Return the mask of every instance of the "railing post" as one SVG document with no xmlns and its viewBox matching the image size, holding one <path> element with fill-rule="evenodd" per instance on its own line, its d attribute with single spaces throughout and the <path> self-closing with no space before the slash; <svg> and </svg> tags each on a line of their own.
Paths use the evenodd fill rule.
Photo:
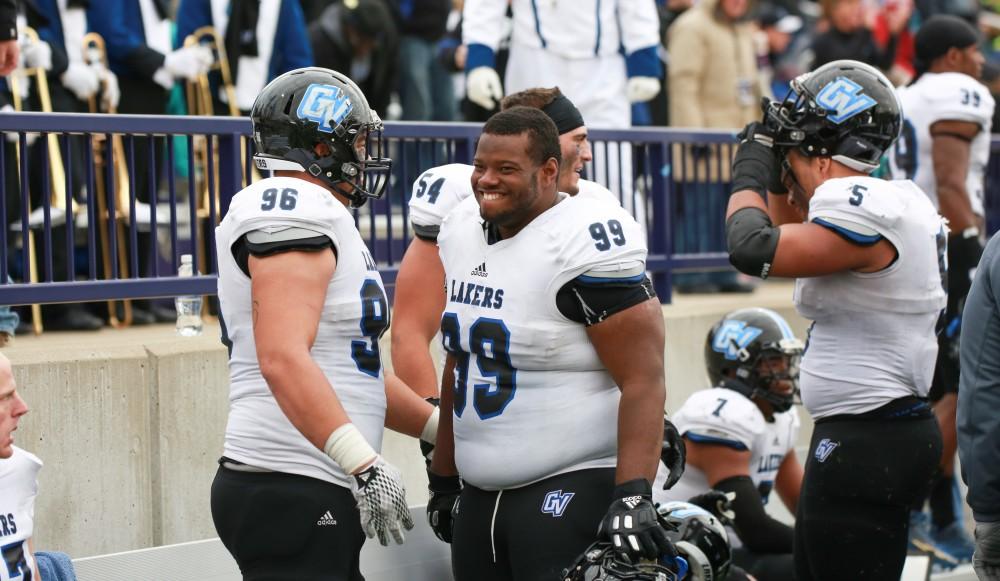
<svg viewBox="0 0 1000 581">
<path fill-rule="evenodd" d="M 648 234 L 649 253 L 665 257 L 665 269 L 653 271 L 653 286 L 662 303 L 669 304 L 672 299 L 672 274 L 673 232 L 672 191 L 669 185 L 671 181 L 670 146 L 665 140 L 649 145 L 649 156 L 652 166 L 649 170 L 651 181 L 652 225 Z"/>
<path fill-rule="evenodd" d="M 238 133 L 230 133 L 218 135 L 219 168 L 218 166 L 220 189 L 219 193 L 220 205 L 220 216 L 224 216 L 228 210 L 231 198 L 242 188 L 243 169 L 241 147 L 242 135 Z"/>
</svg>

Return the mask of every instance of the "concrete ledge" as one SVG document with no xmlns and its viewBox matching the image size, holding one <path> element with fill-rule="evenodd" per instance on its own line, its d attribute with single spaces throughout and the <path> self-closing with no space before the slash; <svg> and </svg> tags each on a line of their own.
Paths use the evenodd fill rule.
<svg viewBox="0 0 1000 581">
<path fill-rule="evenodd" d="M 77 558 L 216 537 L 210 514 L 209 493 L 221 449 L 228 408 L 227 352 L 218 339 L 219 327 L 207 324 L 202 337 L 177 338 L 170 324 L 121 330 L 105 329 L 95 333 L 47 333 L 40 337 L 20 337 L 4 351 L 13 362 L 16 382 L 32 410 L 15 433 L 18 445 L 37 454 L 47 464 L 40 476 L 41 489 L 36 508 L 36 549 L 62 550 Z M 768 283 L 751 295 L 675 296 L 675 303 L 663 308 L 667 335 L 666 364 L 669 410 L 676 410 L 690 393 L 706 386 L 702 352 L 708 328 L 726 311 L 745 306 L 765 306 L 781 312 L 803 338 L 806 322 L 792 312 L 790 283 Z M 416 441 L 390 432 L 384 440 L 384 456 L 403 470 L 411 506 L 426 503 L 426 477 Z M 804 424 L 800 443 L 807 443 L 812 428 L 803 412 Z M 389 337 L 382 340 L 384 362 L 389 363 Z"/>
</svg>

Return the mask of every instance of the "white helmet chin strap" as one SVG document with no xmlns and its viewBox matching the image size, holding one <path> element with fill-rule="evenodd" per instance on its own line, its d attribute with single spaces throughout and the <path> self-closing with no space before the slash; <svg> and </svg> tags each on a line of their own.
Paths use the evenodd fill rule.
<svg viewBox="0 0 1000 581">
<path fill-rule="evenodd" d="M 296 171 L 307 171 L 299 163 L 292 161 L 268 156 L 254 155 L 254 166 L 261 170 L 266 170 L 277 171 L 281 170 Z"/>
</svg>

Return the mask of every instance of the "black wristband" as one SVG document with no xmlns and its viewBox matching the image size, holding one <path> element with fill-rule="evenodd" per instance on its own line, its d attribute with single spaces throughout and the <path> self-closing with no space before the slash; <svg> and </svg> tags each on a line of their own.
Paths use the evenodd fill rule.
<svg viewBox="0 0 1000 581">
<path fill-rule="evenodd" d="M 431 492 L 438 493 L 445 493 L 459 491 L 461 490 L 461 484 L 460 477 L 456 475 L 450 476 L 440 476 L 428 470 L 427 473 L 429 484 L 428 488 Z"/>
<path fill-rule="evenodd" d="M 615 500 L 631 496 L 641 496 L 648 499 L 652 497 L 652 485 L 647 479 L 641 478 L 637 478 L 623 483 L 616 486 L 613 493 L 613 497 Z"/>
</svg>

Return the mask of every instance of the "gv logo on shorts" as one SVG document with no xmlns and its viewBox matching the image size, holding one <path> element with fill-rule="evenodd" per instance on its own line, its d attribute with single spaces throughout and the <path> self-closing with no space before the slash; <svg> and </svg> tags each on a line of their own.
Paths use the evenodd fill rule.
<svg viewBox="0 0 1000 581">
<path fill-rule="evenodd" d="M 561 489 L 548 492 L 544 498 L 541 510 L 542 514 L 550 514 L 555 517 L 561 517 L 575 494 L 571 492 L 564 493 Z"/>
<path fill-rule="evenodd" d="M 315 83 L 307 88 L 297 110 L 298 118 L 318 123 L 320 131 L 330 133 L 346 119 L 353 109 L 353 105 L 350 99 L 340 87 Z"/>
<path fill-rule="evenodd" d="M 835 123 L 839 124 L 864 111 L 873 107 L 877 104 L 873 98 L 861 93 L 862 86 L 845 77 L 837 77 L 834 81 L 824 86 L 817 96 L 816 101 L 819 105 L 834 112 L 828 118 Z"/>
<path fill-rule="evenodd" d="M 834 442 L 827 438 L 825 438 L 819 442 L 814 453 L 815 458 L 821 463 L 826 461 L 827 459 L 840 444 L 839 442 Z"/>
</svg>

